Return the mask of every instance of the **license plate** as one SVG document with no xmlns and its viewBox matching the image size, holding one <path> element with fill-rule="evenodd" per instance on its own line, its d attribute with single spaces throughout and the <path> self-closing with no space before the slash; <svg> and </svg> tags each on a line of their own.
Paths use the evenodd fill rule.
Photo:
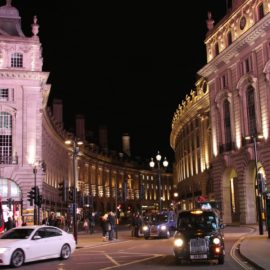
<svg viewBox="0 0 270 270">
<path fill-rule="evenodd" d="M 207 254 L 196 254 L 194 255 L 190 255 L 190 259 L 207 259 Z"/>
</svg>

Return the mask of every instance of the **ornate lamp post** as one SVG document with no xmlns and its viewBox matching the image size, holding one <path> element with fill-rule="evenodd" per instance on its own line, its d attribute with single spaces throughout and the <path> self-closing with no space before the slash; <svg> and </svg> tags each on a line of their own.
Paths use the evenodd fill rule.
<svg viewBox="0 0 270 270">
<path fill-rule="evenodd" d="M 76 139 L 71 140 L 67 140 L 66 139 L 65 144 L 73 146 L 72 147 L 72 152 L 73 170 L 73 233 L 75 241 L 77 242 L 78 237 L 77 236 L 78 232 L 77 223 L 77 172 L 76 159 L 79 153 L 79 146 L 83 144 L 83 142 L 74 138 Z"/>
<path fill-rule="evenodd" d="M 159 207 L 159 211 L 163 210 L 162 209 L 161 202 L 162 197 L 161 199 L 161 163 L 160 165 L 162 157 L 158 151 L 157 155 L 156 156 L 156 162 L 152 157 L 149 165 L 152 168 L 154 168 L 157 163 L 158 184 L 158 195 Z M 168 167 L 168 163 L 169 164 L 165 156 L 162 164 L 164 168 Z"/>
</svg>

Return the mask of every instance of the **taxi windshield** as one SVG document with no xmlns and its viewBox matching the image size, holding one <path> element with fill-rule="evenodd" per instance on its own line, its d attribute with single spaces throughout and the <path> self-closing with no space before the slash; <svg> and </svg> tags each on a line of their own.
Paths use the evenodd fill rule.
<svg viewBox="0 0 270 270">
<path fill-rule="evenodd" d="M 187 230 L 190 229 L 197 229 L 216 230 L 217 228 L 217 221 L 216 217 L 214 213 L 208 212 L 194 213 L 190 212 L 186 212 L 179 215 L 177 226 L 179 230 L 183 229 Z"/>
</svg>

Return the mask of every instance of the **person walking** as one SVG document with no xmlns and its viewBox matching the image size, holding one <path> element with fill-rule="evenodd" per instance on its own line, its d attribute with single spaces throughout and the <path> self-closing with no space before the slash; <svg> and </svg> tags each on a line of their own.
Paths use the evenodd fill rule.
<svg viewBox="0 0 270 270">
<path fill-rule="evenodd" d="M 100 224 L 102 232 L 102 235 L 103 241 L 107 241 L 108 224 L 108 214 L 106 213 L 103 215 L 101 215 L 100 220 Z"/>
<path fill-rule="evenodd" d="M 89 233 L 92 234 L 94 233 L 95 223 L 95 214 L 94 212 L 90 212 L 89 215 L 88 220 L 89 218 Z"/>
<path fill-rule="evenodd" d="M 115 226 L 116 218 L 115 220 L 115 215 L 111 210 L 108 215 L 108 228 L 109 240 L 113 240 L 114 236 Z"/>
</svg>

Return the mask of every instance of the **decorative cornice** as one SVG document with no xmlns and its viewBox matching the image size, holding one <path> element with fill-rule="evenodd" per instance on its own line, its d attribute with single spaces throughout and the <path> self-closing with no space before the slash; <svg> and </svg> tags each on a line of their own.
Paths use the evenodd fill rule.
<svg viewBox="0 0 270 270">
<path fill-rule="evenodd" d="M 198 111 L 205 111 L 205 109 L 209 108 L 209 91 L 207 83 L 205 79 L 201 78 L 197 81 L 196 85 L 196 89 L 195 90 L 191 90 L 190 95 L 186 95 L 185 99 L 184 101 L 183 99 L 181 104 L 179 104 L 178 108 L 174 114 L 172 122 L 172 129 L 170 137 L 170 140 L 172 148 L 174 148 L 177 136 L 181 129 L 186 123 L 188 121 L 195 115 L 198 115 Z"/>
<path fill-rule="evenodd" d="M 0 70 L 0 78 L 3 79 L 9 79 L 28 80 L 34 80 L 41 81 L 42 84 L 45 84 L 47 81 L 49 76 L 49 72 L 41 72 L 31 71 L 13 70 L 15 71 L 9 70 Z"/>
<path fill-rule="evenodd" d="M 222 65 L 229 63 L 232 58 L 238 55 L 245 46 L 249 46 L 251 45 L 264 34 L 268 32 L 270 28 L 270 13 L 267 14 L 267 15 L 251 28 L 236 40 L 227 48 L 223 51 L 211 61 L 207 64 L 200 70 L 198 72 L 199 75 L 204 77 L 207 78 L 212 74 L 212 75 L 218 71 Z"/>
</svg>

